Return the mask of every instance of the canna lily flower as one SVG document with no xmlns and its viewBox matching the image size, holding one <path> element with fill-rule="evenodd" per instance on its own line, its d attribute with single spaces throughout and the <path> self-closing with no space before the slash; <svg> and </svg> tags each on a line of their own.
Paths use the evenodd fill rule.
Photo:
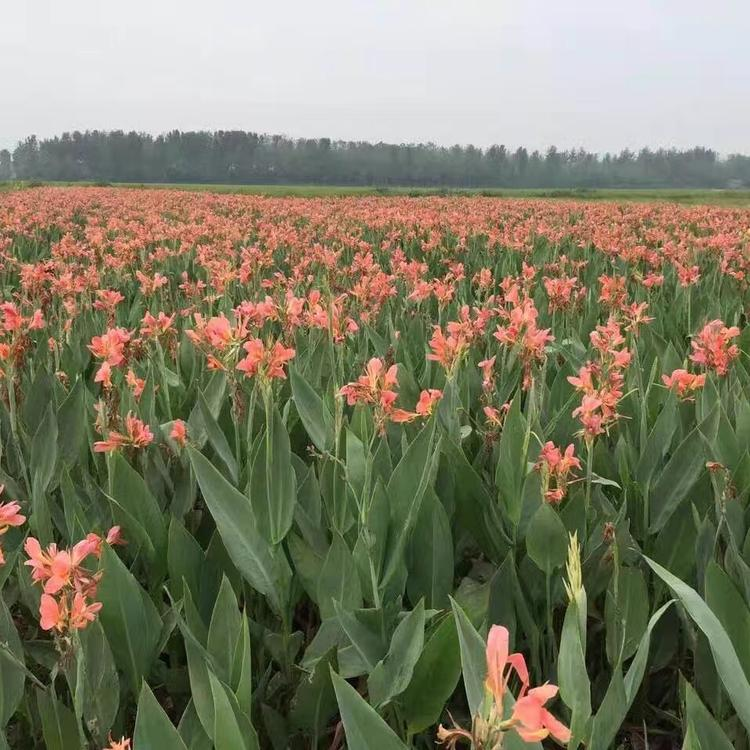
<svg viewBox="0 0 750 750">
<path fill-rule="evenodd" d="M 275 341 L 272 346 L 266 346 L 260 338 L 252 338 L 243 345 L 246 355 L 235 367 L 249 377 L 259 375 L 267 381 L 276 378 L 283 379 L 287 378 L 283 367 L 294 357 L 296 353 L 294 349 L 285 347 L 280 341 Z"/>
<path fill-rule="evenodd" d="M 183 420 L 178 419 L 173 422 L 172 429 L 170 433 L 170 438 L 176 442 L 179 446 L 184 447 L 187 440 L 187 425 Z"/>
<path fill-rule="evenodd" d="M 60 605 L 54 597 L 48 594 L 42 594 L 40 601 L 40 626 L 43 630 L 48 631 L 54 629 L 62 630 L 64 618 Z"/>
<path fill-rule="evenodd" d="M 20 526 L 26 521 L 26 517 L 19 513 L 20 505 L 14 501 L 7 503 L 0 503 L 0 542 L 3 535 L 7 532 L 9 528 Z M 5 561 L 2 546 L 0 544 L 0 565 L 4 565 Z M 4 491 L 4 486 L 0 484 L 0 495 Z"/>
<path fill-rule="evenodd" d="M 93 448 L 95 452 L 110 452 L 126 446 L 137 448 L 143 448 L 149 445 L 154 439 L 153 433 L 147 425 L 129 412 L 125 419 L 125 424 L 126 430 L 124 434 L 114 430 L 111 430 L 107 439 L 102 441 L 95 442 Z"/>
<path fill-rule="evenodd" d="M 558 720 L 544 706 L 557 695 L 558 687 L 548 684 L 529 690 L 529 675 L 524 656 L 519 653 L 509 653 L 509 633 L 506 627 L 493 625 L 488 635 L 486 649 L 487 676 L 485 681 L 486 699 L 479 713 L 473 717 L 471 732 L 456 726 L 451 728 L 439 727 L 437 736 L 440 743 L 452 750 L 460 742 L 470 742 L 474 748 L 498 749 L 502 747 L 505 734 L 514 729 L 525 742 L 538 741 L 550 736 L 564 743 L 570 741 L 571 731 Z M 519 678 L 521 685 L 510 716 L 506 719 L 505 700 L 509 681 L 514 672 Z"/>
<path fill-rule="evenodd" d="M 705 385 L 706 374 L 693 374 L 684 369 L 676 369 L 669 375 L 662 375 L 662 381 L 666 387 L 675 391 L 679 399 L 684 400 L 694 400 L 694 393 Z"/>
<path fill-rule="evenodd" d="M 74 596 L 69 618 L 69 625 L 75 629 L 82 629 L 95 620 L 97 614 L 103 606 L 101 602 L 97 602 L 87 603 L 86 599 L 80 592 L 76 592 Z"/>
<path fill-rule="evenodd" d="M 719 375 L 725 375 L 731 362 L 739 356 L 739 347 L 731 341 L 740 335 L 740 330 L 737 326 L 728 327 L 720 320 L 714 320 L 706 324 L 691 343 L 693 352 L 690 356 L 691 361 L 702 366 L 707 369 L 712 369 Z"/>
<path fill-rule="evenodd" d="M 537 742 L 551 735 L 561 743 L 567 743 L 571 737 L 570 729 L 557 719 L 543 706 L 558 694 L 558 687 L 550 684 L 545 685 L 529 690 L 527 694 L 518 698 L 513 709 L 511 721 L 517 722 L 514 727 L 516 731 L 525 742 Z"/>
<path fill-rule="evenodd" d="M 109 746 L 102 750 L 131 750 L 131 739 L 123 736 L 119 741 L 115 741 L 110 734 L 109 737 Z"/>
</svg>

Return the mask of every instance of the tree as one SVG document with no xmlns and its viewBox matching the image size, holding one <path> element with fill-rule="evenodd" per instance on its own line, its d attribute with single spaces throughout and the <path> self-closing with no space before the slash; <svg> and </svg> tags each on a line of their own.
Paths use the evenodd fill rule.
<svg viewBox="0 0 750 750">
<path fill-rule="evenodd" d="M 12 179 L 13 175 L 12 168 L 12 160 L 10 151 L 6 149 L 2 149 L 0 152 L 0 181 L 6 181 Z"/>
</svg>

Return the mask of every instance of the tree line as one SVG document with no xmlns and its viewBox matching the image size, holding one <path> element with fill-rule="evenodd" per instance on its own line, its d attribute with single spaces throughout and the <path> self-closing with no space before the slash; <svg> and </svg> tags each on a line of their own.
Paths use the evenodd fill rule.
<svg viewBox="0 0 750 750">
<path fill-rule="evenodd" d="M 0 179 L 152 183 L 307 184 L 390 186 L 544 188 L 719 188 L 750 186 L 750 157 L 736 154 L 723 158 L 709 148 L 624 150 L 618 153 L 595 154 L 582 149 L 560 150 L 552 146 L 543 152 L 520 147 L 513 150 L 499 144 L 486 148 L 456 145 L 449 148 L 432 144 L 396 144 L 292 138 L 241 131 L 173 131 L 158 136 L 137 132 L 93 130 L 40 139 L 33 135 L 18 143 L 14 151 L 0 150 Z"/>
</svg>

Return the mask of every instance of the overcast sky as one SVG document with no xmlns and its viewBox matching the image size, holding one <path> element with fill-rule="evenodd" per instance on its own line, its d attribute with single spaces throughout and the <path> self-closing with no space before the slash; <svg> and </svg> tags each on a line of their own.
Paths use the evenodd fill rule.
<svg viewBox="0 0 750 750">
<path fill-rule="evenodd" d="M 297 2 L 285 0 L 3 0 L 0 18 L 0 146 L 11 146 L 25 134 L 51 135 L 74 129 L 137 129 L 156 133 L 171 129 L 241 129 L 299 136 L 413 142 L 460 143 L 579 147 L 601 152 L 624 147 L 709 145 L 723 152 L 750 151 L 750 0 L 308 0 Z"/>
</svg>

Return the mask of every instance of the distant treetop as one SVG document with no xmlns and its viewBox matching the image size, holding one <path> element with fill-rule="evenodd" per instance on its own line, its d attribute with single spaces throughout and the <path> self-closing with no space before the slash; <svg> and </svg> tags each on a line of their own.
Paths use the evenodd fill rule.
<svg viewBox="0 0 750 750">
<path fill-rule="evenodd" d="M 241 131 L 175 131 L 155 136 L 143 132 L 93 131 L 67 133 L 42 140 L 33 135 L 18 143 L 12 154 L 0 150 L 0 180 L 13 178 L 38 180 L 244 184 L 309 184 L 383 186 L 547 188 L 731 188 L 750 186 L 750 157 L 737 154 L 722 158 L 709 148 L 641 150 L 599 155 L 581 149 L 562 151 L 552 146 L 544 152 L 494 145 L 486 149 L 470 146 L 443 147 L 432 144 L 396 144 L 292 138 Z"/>
</svg>

